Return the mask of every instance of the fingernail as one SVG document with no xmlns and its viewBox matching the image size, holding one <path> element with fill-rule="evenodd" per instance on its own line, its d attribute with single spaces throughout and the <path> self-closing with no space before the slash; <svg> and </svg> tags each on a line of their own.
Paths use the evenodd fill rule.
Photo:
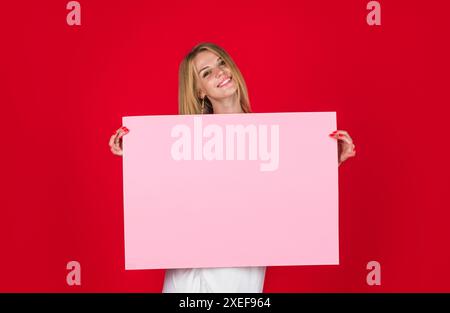
<svg viewBox="0 0 450 313">
<path fill-rule="evenodd" d="M 338 134 L 339 137 L 345 136 L 342 134 Z"/>
<path fill-rule="evenodd" d="M 334 135 L 333 134 L 329 134 L 330 137 L 334 137 Z"/>
<path fill-rule="evenodd" d="M 125 127 L 122 127 L 122 130 L 126 132 L 129 132 L 129 129 Z"/>
</svg>

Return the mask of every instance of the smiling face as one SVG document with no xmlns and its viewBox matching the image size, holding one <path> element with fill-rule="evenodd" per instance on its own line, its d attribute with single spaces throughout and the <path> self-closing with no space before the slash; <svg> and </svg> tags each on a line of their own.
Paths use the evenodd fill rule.
<svg viewBox="0 0 450 313">
<path fill-rule="evenodd" d="M 197 87 L 199 91 L 199 97 L 202 98 L 206 95 L 211 101 L 221 101 L 227 98 L 229 98 L 235 95 L 237 90 L 237 85 L 233 79 L 231 71 L 222 58 L 215 54 L 207 50 L 201 52 L 194 58 L 193 62 L 195 70 L 198 76 L 198 83 Z"/>
</svg>

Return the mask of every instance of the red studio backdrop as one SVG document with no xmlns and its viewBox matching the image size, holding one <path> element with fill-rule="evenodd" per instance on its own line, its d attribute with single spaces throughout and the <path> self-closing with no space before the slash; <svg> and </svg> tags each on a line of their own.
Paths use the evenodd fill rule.
<svg viewBox="0 0 450 313">
<path fill-rule="evenodd" d="M 0 12 L 0 100 L 2 115 L 2 136 L 1 145 L 0 292 L 161 292 L 165 270 L 124 271 L 122 160 L 110 152 L 108 141 L 125 115 L 161 115 L 178 113 L 178 66 L 185 54 L 199 42 L 212 42 L 221 46 L 232 56 L 246 79 L 253 111 L 259 113 L 337 111 L 338 128 L 350 132 L 358 154 L 339 167 L 340 264 L 336 266 L 294 266 L 268 267 L 263 292 L 450 292 L 450 218 L 448 149 L 449 77 L 449 1 L 380 0 L 381 25 L 368 25 L 368 0 L 270 1 L 79 1 L 81 25 L 68 25 L 68 1 L 3 1 Z M 77 260 L 81 267 L 81 285 L 67 284 L 67 263 Z M 381 281 L 380 285 L 369 285 L 366 280 L 370 270 L 366 267 L 371 260 L 380 263 Z"/>
</svg>

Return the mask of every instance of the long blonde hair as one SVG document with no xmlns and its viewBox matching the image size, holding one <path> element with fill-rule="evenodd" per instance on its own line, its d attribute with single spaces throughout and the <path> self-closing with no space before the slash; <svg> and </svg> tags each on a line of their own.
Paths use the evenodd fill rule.
<svg viewBox="0 0 450 313">
<path fill-rule="evenodd" d="M 194 68 L 193 60 L 201 51 L 209 51 L 222 58 L 226 65 L 231 70 L 231 74 L 238 88 L 237 89 L 238 100 L 244 113 L 251 113 L 250 104 L 246 84 L 242 75 L 235 63 L 226 51 L 222 48 L 212 43 L 200 43 L 191 50 L 182 61 L 179 68 L 179 92 L 178 96 L 179 100 L 179 114 L 201 114 L 201 100 L 198 95 L 197 83 L 198 77 Z M 212 105 L 209 99 L 206 96 L 204 101 L 205 109 L 203 113 L 214 114 Z"/>
</svg>

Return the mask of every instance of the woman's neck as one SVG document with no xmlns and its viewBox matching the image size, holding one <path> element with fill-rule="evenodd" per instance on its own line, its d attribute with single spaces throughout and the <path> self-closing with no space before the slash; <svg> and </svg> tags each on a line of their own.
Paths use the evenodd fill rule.
<svg viewBox="0 0 450 313">
<path fill-rule="evenodd" d="M 244 113 L 238 100 L 238 97 L 236 93 L 232 96 L 224 99 L 219 100 L 215 100 L 211 99 L 212 104 L 213 108 L 214 114 L 221 114 L 240 113 Z"/>
</svg>

